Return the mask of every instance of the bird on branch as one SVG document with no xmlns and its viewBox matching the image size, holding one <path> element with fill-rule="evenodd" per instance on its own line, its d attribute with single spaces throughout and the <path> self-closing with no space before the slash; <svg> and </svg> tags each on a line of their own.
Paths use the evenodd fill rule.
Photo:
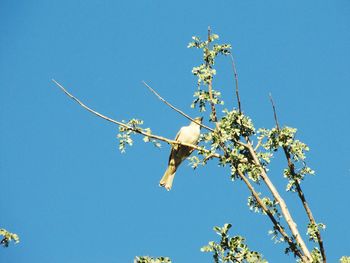
<svg viewBox="0 0 350 263">
<path fill-rule="evenodd" d="M 159 185 L 169 191 L 172 187 L 173 182 L 176 171 L 184 159 L 185 159 L 192 153 L 194 149 L 190 147 L 178 144 L 172 146 L 171 151 L 169 158 L 167 170 L 165 172 L 161 180 L 160 181 Z M 203 117 L 198 117 L 194 119 L 196 122 L 191 121 L 190 125 L 182 127 L 177 134 L 175 140 L 182 143 L 186 143 L 190 144 L 197 145 L 200 135 L 200 130 L 201 126 L 197 123 L 202 123 Z"/>
</svg>

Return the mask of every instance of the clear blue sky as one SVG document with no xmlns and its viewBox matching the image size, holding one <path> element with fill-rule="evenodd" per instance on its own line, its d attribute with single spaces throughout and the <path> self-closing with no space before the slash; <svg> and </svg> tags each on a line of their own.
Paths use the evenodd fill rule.
<svg viewBox="0 0 350 263">
<path fill-rule="evenodd" d="M 200 63 L 201 53 L 185 48 L 193 34 L 205 36 L 208 24 L 221 36 L 221 41 L 231 43 L 238 67 L 242 102 L 245 112 L 253 118 L 256 127 L 273 127 L 273 118 L 267 94 L 271 91 L 276 102 L 281 123 L 299 128 L 298 137 L 309 144 L 311 149 L 307 161 L 317 171 L 317 176 L 307 179 L 303 185 L 316 219 L 327 224 L 324 240 L 330 262 L 335 262 L 344 254 L 350 254 L 349 206 L 350 162 L 349 140 L 350 56 L 350 2 L 346 0 L 288 1 L 159 1 L 67 1 L 24 1 L 2 0 L 0 4 L 0 146 L 0 179 L 1 185 L 0 212 L 0 226 L 19 234 L 22 242 L 0 251 L 0 262 L 13 263 L 100 263 L 118 263 L 131 262 L 135 255 L 163 255 L 171 257 L 175 263 L 194 263 L 211 262 L 211 256 L 200 252 L 200 247 L 216 237 L 211 227 L 229 222 L 233 224 L 232 233 L 245 236 L 250 247 L 263 253 L 270 262 L 294 262 L 292 257 L 283 256 L 283 246 L 275 246 L 266 234 L 271 227 L 267 218 L 250 212 L 246 205 L 248 192 L 242 182 L 230 183 L 227 170 L 219 169 L 215 162 L 194 172 L 186 163 L 178 171 L 173 190 L 169 193 L 158 187 L 158 182 L 166 167 L 169 149 L 168 144 L 159 150 L 137 139 L 134 147 L 127 149 L 127 154 L 119 154 L 116 136 L 117 127 L 92 115 L 67 98 L 49 79 L 54 78 L 93 108 L 116 119 L 141 118 L 155 133 L 173 138 L 180 127 L 189 122 L 161 103 L 141 85 L 144 79 L 174 104 L 195 116 L 199 114 L 189 108 L 196 80 L 191 74 L 192 67 Z M 233 107 L 233 85 L 230 61 L 220 57 L 216 84 L 226 98 L 227 107 Z M 284 197 L 299 224 L 300 232 L 305 233 L 305 216 L 296 196 L 283 192 Z M 271 178 L 282 191 L 286 183 L 280 174 L 284 164 L 278 163 L 271 168 Z"/>
</svg>

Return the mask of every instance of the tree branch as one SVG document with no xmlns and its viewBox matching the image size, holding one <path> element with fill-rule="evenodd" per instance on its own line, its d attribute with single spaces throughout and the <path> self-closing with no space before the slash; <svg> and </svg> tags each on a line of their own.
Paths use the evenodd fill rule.
<svg viewBox="0 0 350 263">
<path fill-rule="evenodd" d="M 274 226 L 280 233 L 283 237 L 285 241 L 286 240 L 294 254 L 298 256 L 299 258 L 304 259 L 303 255 L 298 248 L 291 238 L 287 234 L 284 229 L 276 219 L 269 209 L 268 209 L 254 188 L 244 174 L 238 169 L 237 168 L 238 174 L 240 177 L 245 183 L 256 200 L 262 209 L 268 216 L 272 222 Z"/>
<path fill-rule="evenodd" d="M 300 255 L 300 257 L 304 262 L 308 262 L 311 257 L 310 253 L 307 248 L 305 244 L 301 238 L 299 233 L 286 205 L 284 201 L 270 180 L 265 171 L 261 165 L 258 159 L 254 149 L 248 137 L 245 137 L 247 144 L 245 144 L 252 156 L 256 164 L 259 165 L 261 172 L 261 176 L 275 198 L 281 207 L 282 213 L 288 225 L 291 230 L 293 235 L 303 251 L 304 255 Z M 242 113 L 239 92 L 238 80 L 238 76 L 236 68 L 232 54 L 230 56 L 234 73 L 235 82 L 236 86 L 236 94 L 239 112 Z M 271 217 L 270 218 L 272 221 Z"/>
<path fill-rule="evenodd" d="M 210 101 L 211 108 L 212 114 L 212 119 L 214 123 L 217 123 L 217 119 L 215 105 L 213 102 L 212 87 L 212 80 L 211 78 L 208 84 L 208 89 Z M 208 37 L 207 48 L 207 52 L 209 52 L 209 47 L 210 43 L 211 29 L 209 25 L 208 28 Z M 210 67 L 210 64 L 209 66 L 207 62 L 206 65 Z"/>
<path fill-rule="evenodd" d="M 208 130 L 212 132 L 215 130 L 203 124 L 196 121 L 188 115 L 179 109 L 174 106 L 163 98 L 152 88 L 144 81 L 141 82 L 159 99 L 171 108 L 183 116 L 195 123 Z"/>
<path fill-rule="evenodd" d="M 249 139 L 249 137 L 245 137 L 246 142 L 246 146 L 248 149 L 254 161 L 260 168 L 262 178 L 272 194 L 279 204 L 283 215 L 293 235 L 300 247 L 304 255 L 302 261 L 307 262 L 311 259 L 311 255 L 304 242 L 300 235 L 295 222 L 292 217 L 289 211 L 285 202 L 275 187 L 270 180 L 265 170 L 262 166 L 252 145 Z M 234 73 L 236 86 L 236 93 L 240 114 L 241 112 L 241 108 L 239 95 L 238 84 L 238 76 L 234 61 L 233 56 L 231 56 L 232 65 Z"/>
<path fill-rule="evenodd" d="M 258 194 L 245 175 L 237 168 L 236 168 L 240 177 L 244 182 L 265 213 L 266 213 L 272 222 L 275 227 L 280 233 L 288 243 L 290 248 L 294 253 L 296 255 L 305 262 L 308 262 L 307 259 L 300 251 L 296 245 L 293 241 L 288 235 L 280 224 L 275 218 L 271 212 L 266 206 L 263 202 Z M 225 155 L 227 155 L 228 151 L 225 145 L 220 145 L 222 150 L 223 150 Z M 249 149 L 250 145 L 245 144 L 243 145 Z"/>
<path fill-rule="evenodd" d="M 230 56 L 232 64 L 233 72 L 234 72 L 235 86 L 235 88 L 236 86 L 235 91 L 238 105 L 239 113 L 243 112 L 241 110 L 241 103 L 239 93 L 238 76 L 234 60 L 233 56 L 230 52 Z"/>
<path fill-rule="evenodd" d="M 304 194 L 298 181 L 298 180 L 295 179 L 294 181 L 298 195 L 302 203 L 310 222 L 311 223 L 315 225 L 316 225 L 316 222 L 314 218 L 311 210 L 306 200 L 306 198 Z M 284 153 L 287 160 L 288 166 L 292 176 L 293 176 L 294 179 L 296 176 L 295 168 L 291 158 L 291 156 L 287 147 L 283 145 L 282 149 L 283 148 Z M 323 260 L 324 263 L 326 263 L 326 256 L 322 238 L 319 229 L 316 233 L 316 235 L 319 245 L 320 250 Z M 275 122 L 277 130 L 280 131 L 280 127 L 278 121 L 276 110 L 276 108 L 272 97 L 270 93 L 269 95 L 273 110 Z"/>
<path fill-rule="evenodd" d="M 277 130 L 281 130 L 280 129 L 277 116 L 275 105 L 273 100 L 272 95 L 273 94 L 269 93 L 270 102 L 271 102 L 273 110 L 274 116 L 274 118 L 276 125 Z"/>
<path fill-rule="evenodd" d="M 136 133 L 158 140 L 163 141 L 171 145 L 177 145 L 175 144 L 186 146 L 199 151 L 202 152 L 207 153 L 212 155 L 212 157 L 220 158 L 221 156 L 220 155 L 216 153 L 212 153 L 212 152 L 202 147 L 195 145 L 187 143 L 180 142 L 173 140 L 160 136 L 148 133 L 148 132 L 136 127 L 133 127 L 121 122 L 117 121 L 102 114 L 90 108 L 70 93 L 60 84 L 55 80 L 53 78 L 52 80 L 65 94 L 76 102 L 85 109 L 103 119 L 123 127 Z"/>
<path fill-rule="evenodd" d="M 276 200 L 279 204 L 282 213 L 292 233 L 304 254 L 308 260 L 311 260 L 311 255 L 302 238 L 298 231 L 297 226 L 290 213 L 286 204 L 284 200 L 280 195 L 276 188 L 267 175 L 265 170 L 262 166 L 250 142 L 247 142 L 249 151 L 256 165 L 258 165 L 260 169 L 261 175 L 262 178 L 265 183 Z"/>
</svg>

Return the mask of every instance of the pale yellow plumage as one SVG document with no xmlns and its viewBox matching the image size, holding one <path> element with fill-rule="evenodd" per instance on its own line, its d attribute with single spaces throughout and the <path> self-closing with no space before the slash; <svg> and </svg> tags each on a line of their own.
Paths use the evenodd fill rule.
<svg viewBox="0 0 350 263">
<path fill-rule="evenodd" d="M 160 186 L 165 187 L 169 191 L 172 187 L 173 182 L 175 174 L 177 169 L 184 159 L 185 159 L 192 153 L 193 149 L 182 145 L 176 145 L 171 148 L 171 152 L 169 158 L 168 167 L 160 181 Z M 197 145 L 200 134 L 200 125 L 192 121 L 189 126 L 185 126 L 180 129 L 176 136 L 175 140 L 180 142 L 192 144 Z M 195 118 L 195 122 L 201 123 L 202 118 Z"/>
</svg>

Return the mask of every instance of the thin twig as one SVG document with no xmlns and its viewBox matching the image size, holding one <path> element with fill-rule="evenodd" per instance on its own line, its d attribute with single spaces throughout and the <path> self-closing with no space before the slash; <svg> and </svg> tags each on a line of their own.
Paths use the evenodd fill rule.
<svg viewBox="0 0 350 263">
<path fill-rule="evenodd" d="M 298 180 L 294 179 L 294 184 L 295 182 L 297 192 L 299 197 L 302 202 L 304 208 L 309 219 L 310 223 L 316 225 L 316 222 L 314 218 L 311 210 L 306 200 L 306 198 L 298 181 Z M 284 146 L 282 147 L 286 157 L 289 169 L 293 178 L 297 177 L 296 176 L 295 168 L 293 163 L 291 157 L 289 150 L 287 147 L 288 146 Z M 326 263 L 326 256 L 322 238 L 319 229 L 316 233 L 316 237 L 317 237 L 320 249 L 321 254 L 323 259 L 323 262 Z M 273 110 L 276 127 L 279 132 L 280 128 L 277 116 L 276 109 L 272 96 L 269 94 Z"/>
<path fill-rule="evenodd" d="M 276 125 L 277 130 L 280 130 L 279 124 L 278 122 L 276 110 L 273 98 L 272 97 L 271 93 L 269 93 L 270 102 L 271 102 L 273 110 L 274 116 L 274 118 Z"/>
<path fill-rule="evenodd" d="M 215 130 L 201 123 L 196 121 L 188 115 L 181 110 L 177 108 L 163 98 L 152 88 L 144 81 L 141 82 L 157 97 L 163 102 L 171 108 L 185 117 L 195 123 L 208 130 L 212 132 Z"/>
<path fill-rule="evenodd" d="M 233 56 L 230 52 L 231 63 L 232 61 L 232 66 L 234 74 L 235 84 L 235 91 L 238 105 L 239 113 L 243 112 L 241 110 L 241 103 L 239 93 L 238 76 L 234 60 Z"/>
<path fill-rule="evenodd" d="M 262 142 L 262 139 L 258 140 L 258 142 L 254 149 L 254 151 L 258 151 L 256 150 L 261 146 Z"/>
<path fill-rule="evenodd" d="M 171 145 L 177 145 L 175 144 L 186 146 L 192 148 L 201 152 L 212 154 L 213 157 L 219 158 L 221 157 L 220 155 L 216 153 L 212 153 L 212 152 L 202 147 L 192 144 L 177 141 L 153 134 L 148 133 L 148 132 L 136 127 L 133 127 L 121 122 L 117 121 L 102 114 L 92 109 L 86 105 L 70 93 L 60 84 L 55 80 L 53 78 L 52 80 L 65 94 L 76 102 L 85 109 L 101 118 L 118 125 L 123 127 L 136 133 L 141 134 L 150 138 L 166 142 Z"/>
<path fill-rule="evenodd" d="M 238 76 L 234 60 L 233 56 L 231 53 L 229 54 L 231 59 L 233 72 L 234 72 L 235 86 L 235 92 L 237 100 L 238 108 L 240 114 L 242 113 L 241 104 L 239 93 Z M 249 138 L 247 137 L 245 138 L 247 142 L 250 142 Z M 246 148 L 247 144 L 242 143 Z M 257 147 L 258 149 L 259 144 L 259 142 Z"/>
<path fill-rule="evenodd" d="M 212 85 L 212 79 L 210 79 L 208 85 L 208 89 L 210 101 L 211 108 L 212 114 L 212 121 L 215 123 L 217 123 L 217 119 L 215 105 L 213 102 Z M 207 47 L 207 51 L 209 54 L 210 43 L 211 29 L 209 25 L 208 27 L 208 34 Z M 206 65 L 209 67 L 211 66 L 206 61 Z"/>
</svg>

